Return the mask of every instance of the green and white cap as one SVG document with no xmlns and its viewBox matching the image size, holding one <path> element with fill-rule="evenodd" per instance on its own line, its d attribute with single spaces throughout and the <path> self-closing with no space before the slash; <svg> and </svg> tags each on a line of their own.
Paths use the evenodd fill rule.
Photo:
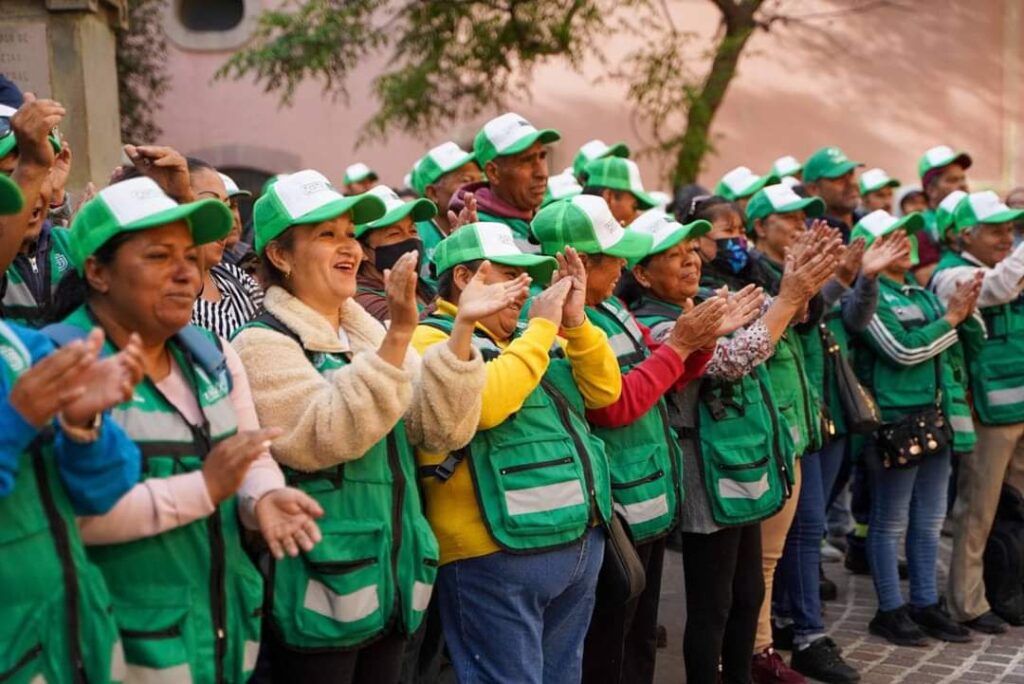
<svg viewBox="0 0 1024 684">
<path fill-rule="evenodd" d="M 925 221 L 921 212 L 913 212 L 898 218 L 881 209 L 870 213 L 861 218 L 854 226 L 850 235 L 850 241 L 860 238 L 864 239 L 866 247 L 871 245 L 874 241 L 898 230 L 903 229 L 910 238 L 911 246 L 911 263 L 915 265 L 918 261 L 918 251 L 917 240 L 912 236 L 925 228 Z"/>
<path fill-rule="evenodd" d="M 813 153 L 804 164 L 803 177 L 805 183 L 815 181 L 822 178 L 834 179 L 844 175 L 863 165 L 862 163 L 851 161 L 840 148 L 834 146 L 822 147 Z"/>
<path fill-rule="evenodd" d="M 137 177 L 108 186 L 83 205 L 72 221 L 70 232 L 70 257 L 80 274 L 86 259 L 117 234 L 159 227 L 180 220 L 186 221 L 197 246 L 225 238 L 233 226 L 233 217 L 226 204 L 218 199 L 209 198 L 185 204 L 179 204 L 171 198 L 149 177 Z"/>
<path fill-rule="evenodd" d="M 345 170 L 343 180 L 344 184 L 348 184 L 360 182 L 368 179 L 373 180 L 378 180 L 378 175 L 369 166 L 364 163 L 360 162 L 348 166 Z"/>
<path fill-rule="evenodd" d="M 585 254 L 605 254 L 626 259 L 632 264 L 649 254 L 651 243 L 651 236 L 623 229 L 615 219 L 604 199 L 593 195 L 579 195 L 570 199 L 555 202 L 539 210 L 531 224 L 533 235 L 540 244 L 543 253 L 551 255 L 562 252 L 568 245 Z"/>
<path fill-rule="evenodd" d="M 588 142 L 581 146 L 574 158 L 572 169 L 575 176 L 579 177 L 585 171 L 586 167 L 590 162 L 600 158 L 611 156 L 626 158 L 630 156 L 630 151 L 627 145 L 623 143 L 618 143 L 610 146 L 601 140 L 596 139 Z"/>
<path fill-rule="evenodd" d="M 283 173 L 280 174 L 276 174 L 271 176 L 266 179 L 261 187 L 260 196 L 262 196 L 268 193 L 269 189 L 283 178 L 289 174 Z"/>
<path fill-rule="evenodd" d="M 507 225 L 495 222 L 478 222 L 465 225 L 440 242 L 433 253 L 432 258 L 435 274 L 439 275 L 460 264 L 483 259 L 502 265 L 522 268 L 529 274 L 535 283 L 544 286 L 550 282 L 551 276 L 558 264 L 553 257 L 536 254 L 525 254 L 518 248 L 511 230 Z"/>
<path fill-rule="evenodd" d="M 957 151 L 945 145 L 938 145 L 927 150 L 918 161 L 918 169 L 919 177 L 923 178 L 930 171 L 944 167 L 954 163 L 958 163 L 965 169 L 969 168 L 972 163 L 972 158 L 965 152 L 961 151 Z"/>
<path fill-rule="evenodd" d="M 386 210 L 384 203 L 379 197 L 368 193 L 345 197 L 318 171 L 308 169 L 283 176 L 255 202 L 253 212 L 256 253 L 262 254 L 267 244 L 293 225 L 318 223 L 351 213 L 354 224 L 368 223 L 383 216 Z"/>
<path fill-rule="evenodd" d="M 667 207 L 672 201 L 672 197 L 669 193 L 662 191 L 649 191 L 648 196 L 655 201 L 655 209 L 659 209 L 662 211 L 667 211 Z"/>
<path fill-rule="evenodd" d="M 16 137 L 9 123 L 6 132 L 0 139 L 0 157 L 4 157 L 16 148 Z M 62 147 L 60 139 L 55 129 L 47 136 L 55 153 L 59 153 Z M 0 104 L 0 118 L 11 119 L 18 110 L 9 106 Z"/>
<path fill-rule="evenodd" d="M 571 169 L 568 169 L 561 174 L 550 176 L 548 180 L 544 198 L 540 206 L 543 207 L 551 203 L 556 201 L 573 197 L 582 194 L 583 188 L 577 180 Z"/>
<path fill-rule="evenodd" d="M 778 158 L 773 163 L 771 169 L 771 173 L 781 179 L 786 177 L 793 176 L 801 171 L 804 168 L 797 158 L 791 155 L 787 155 Z"/>
<path fill-rule="evenodd" d="M 959 203 L 955 210 L 955 226 L 958 233 L 962 231 L 981 224 L 999 224 L 1019 220 L 1024 214 L 1024 209 L 1010 209 L 993 190 L 971 193 Z"/>
<path fill-rule="evenodd" d="M 964 199 L 968 196 L 967 192 L 960 190 L 956 190 L 949 193 L 939 204 L 935 211 L 936 232 L 940 237 L 944 237 L 947 230 L 955 227 L 955 213 L 957 208 Z"/>
<path fill-rule="evenodd" d="M 746 213 L 748 228 L 752 230 L 753 221 L 757 219 L 763 219 L 772 214 L 783 214 L 801 210 L 811 217 L 821 216 L 825 211 L 824 201 L 817 197 L 801 197 L 789 186 L 782 184 L 777 184 L 766 187 L 755 194 L 747 204 Z"/>
<path fill-rule="evenodd" d="M 473 154 L 464 150 L 454 142 L 448 141 L 429 150 L 416 164 L 412 173 L 411 186 L 421 196 L 425 194 L 426 187 L 434 183 L 444 175 L 459 168 L 474 160 Z"/>
<path fill-rule="evenodd" d="M 627 232 L 635 232 L 649 235 L 652 240 L 652 245 L 648 252 L 648 256 L 660 253 L 670 249 L 683 240 L 697 238 L 709 232 L 712 228 L 711 223 L 705 220 L 698 220 L 685 225 L 681 224 L 670 215 L 656 208 L 643 213 L 626 228 Z"/>
<path fill-rule="evenodd" d="M 18 185 L 6 175 L 0 173 L 0 215 L 8 215 L 17 213 L 22 210 L 24 203 L 23 195 Z"/>
<path fill-rule="evenodd" d="M 885 187 L 899 187 L 900 181 L 890 177 L 882 168 L 872 168 L 861 173 L 858 181 L 860 193 L 862 195 L 879 190 Z"/>
<path fill-rule="evenodd" d="M 241 189 L 233 179 L 226 174 L 218 172 L 225 186 L 229 198 L 240 196 L 252 197 L 252 193 L 247 190 Z"/>
<path fill-rule="evenodd" d="M 632 193 L 637 200 L 639 207 L 643 209 L 650 209 L 657 205 L 656 200 L 646 193 L 641 180 L 639 168 L 634 161 L 616 156 L 611 156 L 595 160 L 586 165 L 585 170 L 587 177 L 586 185 L 590 187 L 605 188 Z"/>
<path fill-rule="evenodd" d="M 357 224 L 354 232 L 357 239 L 368 231 L 390 226 L 408 216 L 415 222 L 426 221 L 431 219 L 437 215 L 437 206 L 427 198 L 420 198 L 407 202 L 402 199 L 392 188 L 384 185 L 377 185 L 362 196 L 375 196 L 383 202 L 386 213 L 381 217 L 367 223 Z"/>
<path fill-rule="evenodd" d="M 521 115 L 509 112 L 487 122 L 474 138 L 473 154 L 481 167 L 497 157 L 517 154 L 527 149 L 538 141 L 544 144 L 549 144 L 560 140 L 560 134 L 552 129 L 537 129 Z"/>
<path fill-rule="evenodd" d="M 734 201 L 751 196 L 766 186 L 779 183 L 779 179 L 773 172 L 760 177 L 745 166 L 739 166 L 727 172 L 715 186 L 714 193 L 721 196 L 730 201 Z"/>
</svg>

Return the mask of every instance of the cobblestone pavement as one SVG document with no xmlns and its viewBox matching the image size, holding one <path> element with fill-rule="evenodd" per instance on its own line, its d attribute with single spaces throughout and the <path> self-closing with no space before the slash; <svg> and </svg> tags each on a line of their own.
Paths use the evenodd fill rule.
<svg viewBox="0 0 1024 684">
<path fill-rule="evenodd" d="M 1024 628 L 1012 628 L 1009 633 L 998 636 L 975 635 L 972 644 L 954 644 L 935 642 L 924 648 L 897 647 L 868 633 L 867 626 L 876 609 L 876 601 L 870 577 L 854 576 L 843 569 L 841 563 L 825 564 L 826 573 L 839 587 L 839 601 L 826 603 L 826 621 L 831 635 L 843 649 L 844 655 L 862 674 L 861 684 L 947 684 L 978 682 L 993 684 L 1024 684 Z M 668 551 L 662 590 L 661 621 L 668 631 L 668 647 L 659 651 L 656 684 L 678 684 L 685 681 L 682 658 L 682 631 L 685 618 L 681 556 Z M 949 538 L 942 538 L 939 576 L 940 588 L 944 586 L 950 543 Z"/>
</svg>

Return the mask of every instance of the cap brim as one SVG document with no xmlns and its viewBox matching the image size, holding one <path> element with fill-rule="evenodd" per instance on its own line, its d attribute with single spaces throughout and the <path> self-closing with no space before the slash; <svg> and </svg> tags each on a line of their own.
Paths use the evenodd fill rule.
<svg viewBox="0 0 1024 684">
<path fill-rule="evenodd" d="M 348 213 L 352 213 L 352 219 L 355 224 L 369 223 L 381 218 L 386 212 L 386 207 L 383 201 L 378 197 L 369 193 L 364 193 L 358 195 L 346 196 L 327 204 L 292 221 L 290 225 L 319 223 Z"/>
<path fill-rule="evenodd" d="M 996 213 L 979 222 L 978 225 L 999 224 L 1009 222 L 1014 222 L 1020 219 L 1024 214 L 1024 209 L 1009 209 L 1009 210 Z"/>
<path fill-rule="evenodd" d="M 345 184 L 347 185 L 360 182 L 367 180 L 378 180 L 378 176 L 374 171 L 370 171 L 366 173 L 355 177 L 350 177 L 343 179 Z"/>
<path fill-rule="evenodd" d="M 519 254 L 494 257 L 483 257 L 492 263 L 524 269 L 531 278 L 535 285 L 547 286 L 553 273 L 557 267 L 557 262 L 553 257 L 535 254 Z"/>
<path fill-rule="evenodd" d="M 705 220 L 698 220 L 682 226 L 671 233 L 668 238 L 655 248 L 653 246 L 647 256 L 658 254 L 668 250 L 672 248 L 681 242 L 688 239 L 694 239 L 704 235 L 711 231 L 712 227 L 711 223 Z"/>
<path fill-rule="evenodd" d="M 825 202 L 817 197 L 808 197 L 788 205 L 778 208 L 771 212 L 773 214 L 784 214 L 802 210 L 809 217 L 815 218 L 824 214 L 826 210 Z"/>
<path fill-rule="evenodd" d="M 189 226 L 195 245 L 202 245 L 219 240 L 227 236 L 233 226 L 233 217 L 227 206 L 218 199 L 210 198 L 179 205 L 123 226 L 119 232 L 138 231 L 164 225 L 184 219 Z"/>
<path fill-rule="evenodd" d="M 863 188 L 861 194 L 864 195 L 881 189 L 887 187 L 897 188 L 901 185 L 900 181 L 891 177 L 888 181 L 877 185 Z"/>
<path fill-rule="evenodd" d="M 231 198 L 241 196 L 252 197 L 253 193 L 247 190 L 241 189 L 236 191 L 228 193 L 228 197 Z"/>
<path fill-rule="evenodd" d="M 627 261 L 634 262 L 643 258 L 649 254 L 652 247 L 652 239 L 649 235 L 625 229 L 622 239 L 621 239 L 613 245 L 607 248 L 603 249 L 601 253 L 613 256 L 627 259 Z"/>
<path fill-rule="evenodd" d="M 413 201 L 408 202 L 377 219 L 366 224 L 358 224 L 355 231 L 355 237 L 360 237 L 369 230 L 377 229 L 389 226 L 411 215 L 414 222 L 426 221 L 435 217 L 438 212 L 436 205 L 431 201 L 425 198 L 420 198 Z"/>
<path fill-rule="evenodd" d="M 971 156 L 964 152 L 960 152 L 959 154 L 947 164 L 959 163 L 962 167 L 965 170 L 970 168 L 973 162 Z"/>
<path fill-rule="evenodd" d="M 630 151 L 628 147 L 625 143 L 617 143 L 608 147 L 602 157 L 616 156 L 622 158 L 628 158 L 630 155 Z"/>
<path fill-rule="evenodd" d="M 925 220 L 922 212 L 913 212 L 902 217 L 892 226 L 891 231 L 903 229 L 908 236 L 913 235 L 925 228 Z"/>
<path fill-rule="evenodd" d="M 22 210 L 24 203 L 23 196 L 19 186 L 6 175 L 0 174 L 0 215 L 8 215 L 17 213 Z"/>
<path fill-rule="evenodd" d="M 544 144 L 550 144 L 558 141 L 562 138 L 559 133 L 553 129 L 540 129 L 534 133 L 526 136 L 512 145 L 508 148 L 498 153 L 496 156 L 508 156 L 520 153 L 527 149 L 537 142 Z"/>
</svg>

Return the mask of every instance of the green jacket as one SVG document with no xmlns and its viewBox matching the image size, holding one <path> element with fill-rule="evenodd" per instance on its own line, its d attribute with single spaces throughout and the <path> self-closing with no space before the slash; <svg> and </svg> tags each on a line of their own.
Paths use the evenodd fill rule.
<svg viewBox="0 0 1024 684">
<path fill-rule="evenodd" d="M 38 329 L 46 324 L 59 283 L 65 274 L 71 270 L 69 236 L 69 231 L 63 228 L 54 227 L 45 229 L 40 235 L 36 256 L 18 255 L 5 273 L 5 286 L 0 304 L 0 310 L 5 320 Z"/>
</svg>

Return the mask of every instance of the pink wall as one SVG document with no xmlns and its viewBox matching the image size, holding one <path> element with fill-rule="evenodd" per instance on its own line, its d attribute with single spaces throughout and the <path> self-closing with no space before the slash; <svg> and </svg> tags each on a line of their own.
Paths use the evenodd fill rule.
<svg viewBox="0 0 1024 684">
<path fill-rule="evenodd" d="M 1024 0 L 896 0 L 894 6 L 803 25 L 777 25 L 753 38 L 714 126 L 715 152 L 707 159 L 702 181 L 712 185 L 723 172 L 741 163 L 762 171 L 782 153 L 804 157 L 821 145 L 840 145 L 851 158 L 882 167 L 905 182 L 914 182 L 917 156 L 939 142 L 968 150 L 975 158 L 972 183 L 1002 189 L 1024 182 L 1024 83 Z M 246 82 L 212 81 L 212 75 L 228 54 L 173 51 L 169 61 L 174 80 L 160 118 L 165 142 L 219 164 L 251 166 L 275 172 L 315 166 L 337 180 L 346 164 L 364 160 L 395 185 L 427 147 L 450 137 L 469 141 L 482 121 L 454 122 L 427 142 L 396 133 L 388 140 L 353 150 L 358 128 L 372 113 L 368 84 L 383 61 L 367 65 L 350 85 L 351 106 L 322 95 L 318 83 L 303 84 L 291 108 L 279 108 L 277 98 Z M 553 172 L 569 164 L 577 146 L 593 137 L 625 141 L 638 150 L 650 141 L 646 131 L 635 130 L 621 84 L 593 82 L 600 72 L 597 64 L 587 64 L 582 75 L 555 64 L 536 71 L 533 98 L 515 108 L 536 124 L 561 129 L 564 141 L 553 149 Z M 707 0 L 670 0 L 677 25 L 709 38 L 717 26 L 717 13 Z M 783 0 L 782 6 L 794 15 L 852 6 L 855 0 Z M 648 188 L 663 185 L 664 160 L 640 158 Z M 627 52 L 631 45 L 623 39 L 609 49 L 610 56 Z"/>
</svg>

